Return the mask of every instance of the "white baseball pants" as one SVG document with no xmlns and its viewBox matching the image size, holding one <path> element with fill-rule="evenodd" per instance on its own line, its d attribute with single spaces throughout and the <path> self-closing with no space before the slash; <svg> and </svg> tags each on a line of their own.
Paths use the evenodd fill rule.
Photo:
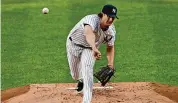
<svg viewBox="0 0 178 103">
<path fill-rule="evenodd" d="M 68 38 L 67 40 L 66 47 L 67 49 L 67 53 L 68 61 L 70 69 L 71 75 L 74 80 L 83 79 L 84 86 L 83 91 L 83 103 L 90 103 L 92 98 L 93 79 L 93 69 L 95 62 L 95 58 L 93 56 L 92 50 L 90 49 L 83 48 L 76 45 L 71 41 Z"/>
</svg>

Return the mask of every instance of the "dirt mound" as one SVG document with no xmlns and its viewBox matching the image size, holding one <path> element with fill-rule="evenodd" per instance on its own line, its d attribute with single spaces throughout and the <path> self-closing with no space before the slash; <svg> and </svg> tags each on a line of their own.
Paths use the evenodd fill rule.
<svg viewBox="0 0 178 103">
<path fill-rule="evenodd" d="M 141 82 L 134 82 L 132 83 L 129 82 L 125 83 L 110 83 L 104 88 L 99 85 L 101 84 L 95 83 L 94 85 L 92 103 L 178 103 L 178 86 L 173 86 L 165 85 L 157 83 Z M 0 91 L 2 92 L 1 99 L 2 97 L 2 103 L 81 103 L 82 101 L 82 94 L 77 93 L 73 88 L 77 85 L 76 84 L 70 83 L 61 83 L 59 84 L 34 84 L 22 87 L 14 88 L 9 89 Z"/>
</svg>

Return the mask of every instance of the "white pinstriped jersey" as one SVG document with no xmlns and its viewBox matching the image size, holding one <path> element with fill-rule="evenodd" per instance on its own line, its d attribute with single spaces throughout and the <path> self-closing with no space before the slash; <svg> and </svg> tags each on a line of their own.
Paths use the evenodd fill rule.
<svg viewBox="0 0 178 103">
<path fill-rule="evenodd" d="M 97 14 L 91 14 L 93 15 L 88 15 L 81 19 L 74 27 L 70 32 L 69 35 L 72 39 L 73 43 L 82 45 L 86 47 L 90 47 L 90 46 L 87 42 L 85 38 L 84 29 L 84 24 L 89 24 L 91 27 L 95 35 L 95 42 L 97 47 L 99 47 L 101 43 L 106 43 L 110 46 L 114 45 L 116 30 L 115 32 L 115 28 L 113 24 L 110 26 L 109 26 L 108 30 L 104 31 L 100 28 L 100 19 Z"/>
</svg>

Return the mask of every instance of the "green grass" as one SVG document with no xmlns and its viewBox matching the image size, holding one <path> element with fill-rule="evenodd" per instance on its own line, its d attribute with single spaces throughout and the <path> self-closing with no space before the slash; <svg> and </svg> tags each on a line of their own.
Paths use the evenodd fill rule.
<svg viewBox="0 0 178 103">
<path fill-rule="evenodd" d="M 93 0 L 87 1 L 80 0 L 76 1 L 66 0 L 48 0 L 44 2 L 43 0 L 30 0 L 26 1 L 22 0 L 4 0 L 2 3 L 2 17 L 1 24 L 2 28 L 1 53 L 1 73 L 2 71 L 1 80 L 1 88 L 4 89 L 35 83 L 52 83 L 71 82 L 75 82 L 71 77 L 67 61 L 65 44 L 67 35 L 73 26 L 84 16 L 88 14 L 98 13 L 104 4 L 113 4 L 118 7 L 120 20 L 115 21 L 115 23 L 117 34 L 115 45 L 115 59 L 116 77 L 112 78 L 112 82 L 121 82 L 144 81 L 158 82 L 173 85 L 178 85 L 178 28 L 178 22 L 176 19 L 178 16 L 178 2 L 175 0 L 122 0 L 112 0 L 108 1 L 104 0 L 98 0 L 97 2 Z M 99 67 L 105 65 L 107 62 L 105 55 L 105 48 L 104 45 L 100 49 L 103 55 L 102 60 L 96 61 L 95 70 L 93 71 L 97 71 Z M 50 11 L 47 15 L 42 14 L 41 11 L 43 7 L 48 7 Z"/>
</svg>

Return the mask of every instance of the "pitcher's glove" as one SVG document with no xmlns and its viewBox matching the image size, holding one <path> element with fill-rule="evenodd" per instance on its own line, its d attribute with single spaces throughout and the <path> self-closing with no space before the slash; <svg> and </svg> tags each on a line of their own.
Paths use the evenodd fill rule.
<svg viewBox="0 0 178 103">
<path fill-rule="evenodd" d="M 106 67 L 101 67 L 99 71 L 95 73 L 94 74 L 95 77 L 100 81 L 102 86 L 105 86 L 106 84 L 114 74 L 115 70 L 114 72 L 114 69 L 109 67 L 110 66 L 104 66 Z"/>
</svg>

